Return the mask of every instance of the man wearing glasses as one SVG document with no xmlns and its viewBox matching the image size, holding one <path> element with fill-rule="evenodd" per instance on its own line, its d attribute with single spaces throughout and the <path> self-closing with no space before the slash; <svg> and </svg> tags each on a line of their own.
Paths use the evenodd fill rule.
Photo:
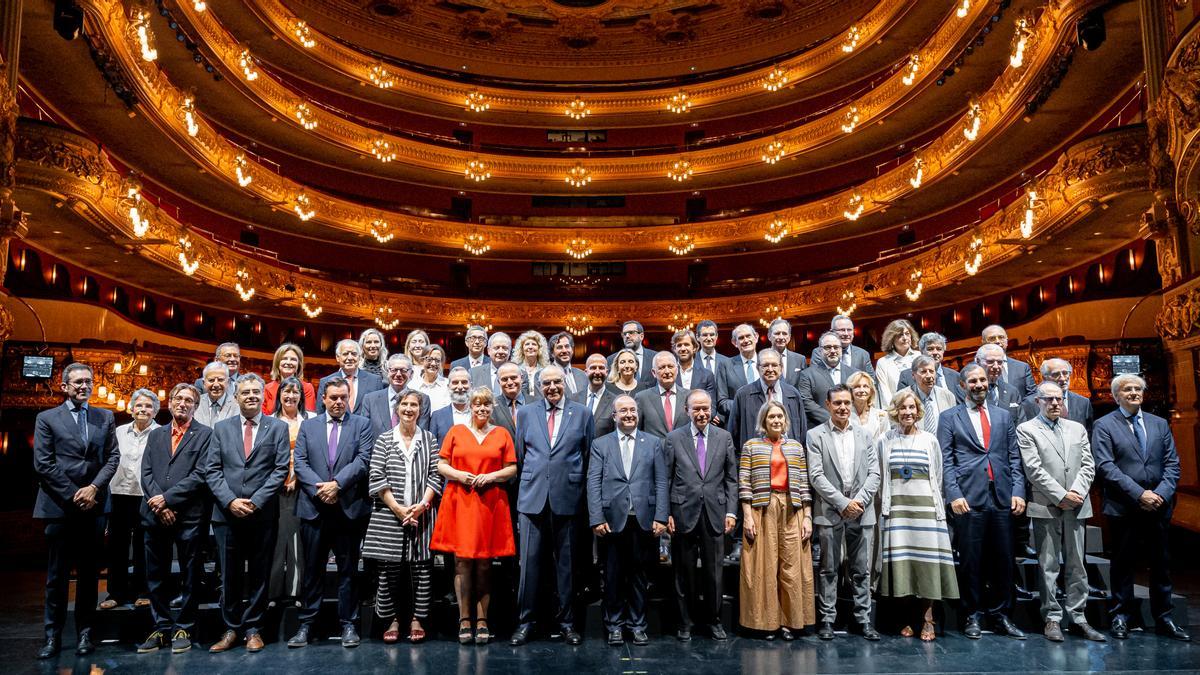
<svg viewBox="0 0 1200 675">
<path fill-rule="evenodd" d="M 409 385 L 413 370 L 411 360 L 403 354 L 391 354 L 385 364 L 385 373 L 388 383 L 387 387 L 367 394 L 363 401 L 362 414 L 371 419 L 372 431 L 375 438 L 398 423 L 395 414 L 395 405 L 404 394 L 411 389 Z M 431 401 L 425 393 L 417 392 L 420 397 L 420 410 L 418 418 L 418 426 L 425 430 L 429 428 L 431 412 Z"/>
<path fill-rule="evenodd" d="M 36 418 L 33 448 L 35 474 L 39 485 L 32 517 L 43 520 L 48 550 L 47 581 L 45 595 L 45 643 L 37 655 L 40 660 L 56 657 L 61 647 L 61 635 L 66 619 L 71 566 L 75 566 L 77 575 L 75 624 L 78 639 L 76 653 L 84 656 L 94 651 L 91 633 L 97 601 L 98 562 L 102 551 L 108 486 L 118 467 L 120 456 L 117 450 L 113 412 L 88 405 L 94 382 L 92 369 L 83 363 L 72 363 L 63 370 L 61 389 L 67 399 L 64 404 L 39 413 Z"/>
<path fill-rule="evenodd" d="M 653 361 L 656 351 L 643 347 L 645 332 L 643 326 L 637 321 L 629 320 L 622 325 L 621 335 L 623 343 L 623 348 L 633 352 L 638 361 L 638 370 L 637 379 L 648 387 L 654 385 L 655 381 L 653 366 Z M 607 358 L 610 371 L 612 369 L 616 356 L 616 352 Z"/>
<path fill-rule="evenodd" d="M 451 362 L 451 368 L 461 367 L 468 370 L 472 368 L 490 363 L 490 357 L 485 353 L 488 337 L 486 330 L 482 327 L 477 325 L 470 325 L 466 332 L 465 339 L 468 355 Z"/>
</svg>

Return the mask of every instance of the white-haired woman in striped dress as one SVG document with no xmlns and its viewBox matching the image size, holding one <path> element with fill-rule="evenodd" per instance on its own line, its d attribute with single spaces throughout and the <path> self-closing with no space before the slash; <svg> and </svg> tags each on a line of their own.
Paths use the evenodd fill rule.
<svg viewBox="0 0 1200 675">
<path fill-rule="evenodd" d="M 878 440 L 878 452 L 884 473 L 881 484 L 880 505 L 883 519 L 882 552 L 883 569 L 879 587 L 882 595 L 895 598 L 913 598 L 919 606 L 922 625 L 920 636 L 923 641 L 933 641 L 936 635 L 932 606 L 934 601 L 959 598 L 959 594 L 942 493 L 942 452 L 935 436 L 920 427 L 924 409 L 912 389 L 905 389 L 893 396 L 888 413 L 895 426 Z M 912 623 L 906 622 L 900 634 L 908 638 L 913 635 Z"/>
</svg>

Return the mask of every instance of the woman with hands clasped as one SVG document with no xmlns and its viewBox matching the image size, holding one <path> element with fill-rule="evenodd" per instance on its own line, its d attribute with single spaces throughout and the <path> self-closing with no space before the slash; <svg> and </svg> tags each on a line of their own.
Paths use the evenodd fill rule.
<svg viewBox="0 0 1200 675">
<path fill-rule="evenodd" d="M 469 425 L 455 425 L 443 440 L 437 469 L 447 481 L 442 507 L 442 515 L 435 525 L 431 546 L 436 550 L 452 553 L 456 556 L 455 588 L 458 595 L 460 622 L 458 637 L 461 644 L 487 644 L 491 637 L 487 622 L 490 597 L 490 567 L 492 558 L 516 555 L 507 493 L 502 486 L 516 475 L 516 453 L 512 437 L 506 430 L 490 423 L 495 396 L 489 387 L 480 387 L 470 393 L 471 418 Z M 472 612 L 476 628 L 472 632 Z"/>
</svg>

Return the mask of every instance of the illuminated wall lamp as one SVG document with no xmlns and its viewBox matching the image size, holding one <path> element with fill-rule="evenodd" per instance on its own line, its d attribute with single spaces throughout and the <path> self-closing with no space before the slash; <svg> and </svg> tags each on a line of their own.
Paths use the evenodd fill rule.
<svg viewBox="0 0 1200 675">
<path fill-rule="evenodd" d="M 371 222 L 370 230 L 373 237 L 381 244 L 391 241 L 395 235 L 391 230 L 391 225 L 386 220 L 380 219 L 376 219 Z"/>
<path fill-rule="evenodd" d="M 854 192 L 847 202 L 847 206 L 843 211 L 843 216 L 850 221 L 856 221 L 863 213 L 865 209 L 865 201 L 862 193 Z"/>
<path fill-rule="evenodd" d="M 901 77 L 902 83 L 906 86 L 912 86 L 919 71 L 920 67 L 920 58 L 918 54 L 915 53 L 910 56 L 908 64 L 905 67 L 905 75 Z"/>
<path fill-rule="evenodd" d="M 235 158 L 235 172 L 238 185 L 245 188 L 253 182 L 253 176 L 249 171 L 249 163 L 244 153 L 240 153 Z"/>
</svg>

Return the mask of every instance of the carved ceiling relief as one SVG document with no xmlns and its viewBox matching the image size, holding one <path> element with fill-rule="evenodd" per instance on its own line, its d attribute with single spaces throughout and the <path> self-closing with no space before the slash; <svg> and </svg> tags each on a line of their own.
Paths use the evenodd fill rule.
<svg viewBox="0 0 1200 675">
<path fill-rule="evenodd" d="M 687 12 L 658 12 L 638 22 L 637 27 L 642 33 L 650 36 L 662 43 L 670 45 L 680 44 L 694 40 L 696 36 L 695 29 L 699 23 L 699 18 Z"/>
<path fill-rule="evenodd" d="M 495 10 L 488 10 L 483 12 L 475 11 L 466 12 L 457 17 L 461 37 L 472 44 L 480 45 L 493 44 L 511 33 L 520 31 L 522 27 L 519 21 L 510 17 L 506 13 Z"/>
<path fill-rule="evenodd" d="M 561 18 L 557 25 L 558 38 L 563 44 L 572 49 L 583 49 L 595 45 L 599 39 L 603 26 L 600 19 L 595 16 L 581 15 L 579 16 L 566 16 Z"/>
</svg>

